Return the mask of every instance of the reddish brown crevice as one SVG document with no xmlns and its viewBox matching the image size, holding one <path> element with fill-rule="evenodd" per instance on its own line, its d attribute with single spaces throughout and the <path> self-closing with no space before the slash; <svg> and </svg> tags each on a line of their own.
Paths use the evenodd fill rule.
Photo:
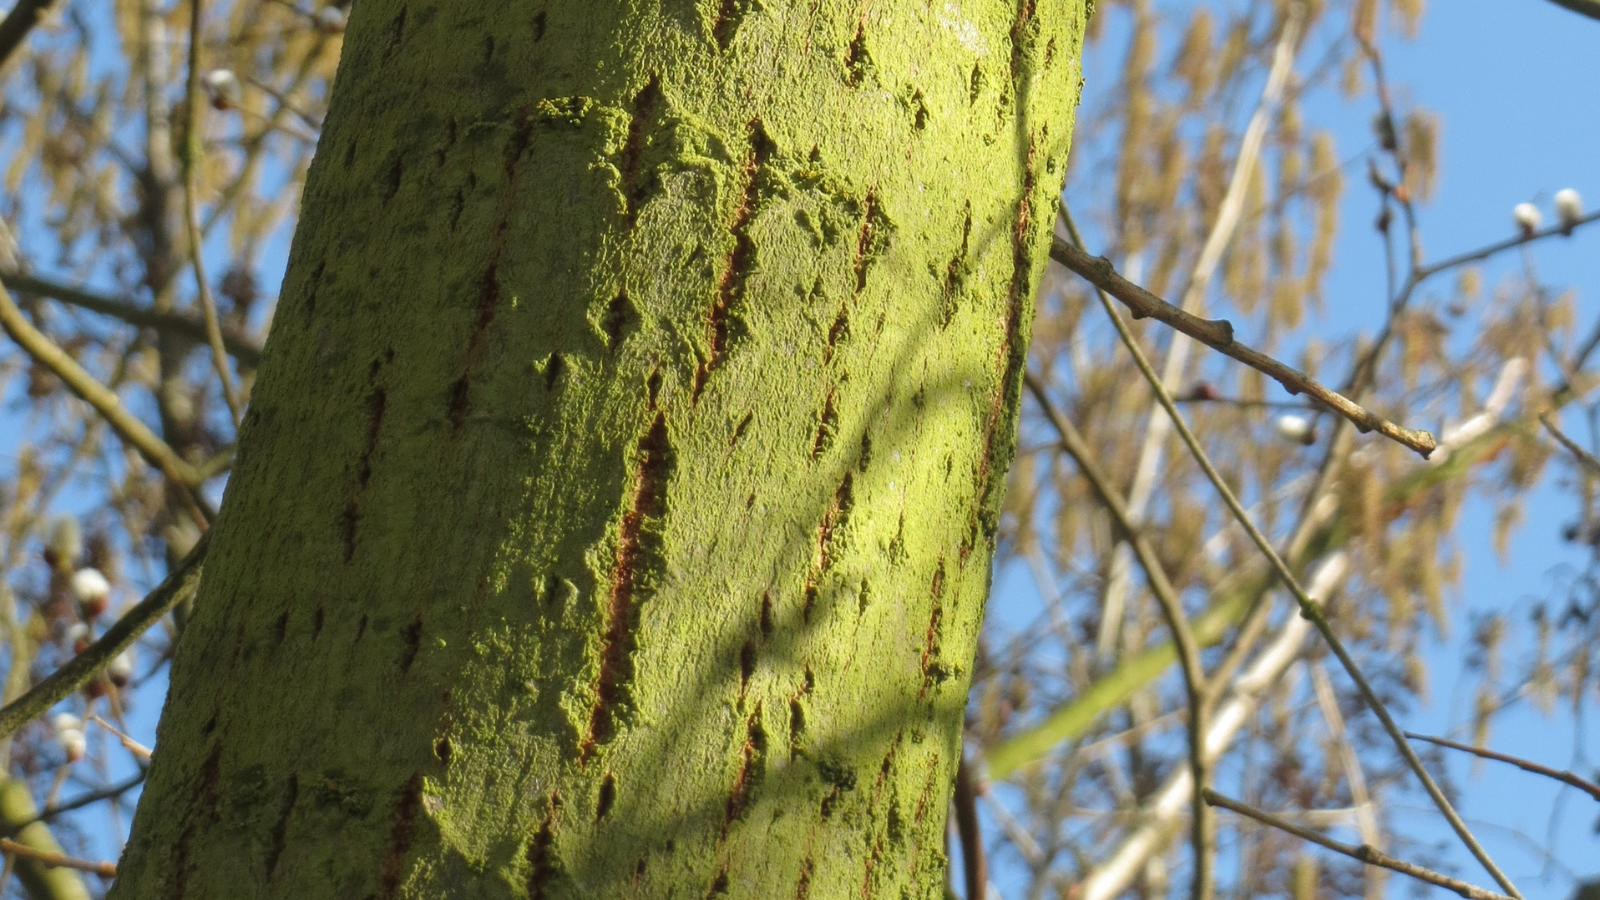
<svg viewBox="0 0 1600 900">
<path fill-rule="evenodd" d="M 946 327 L 955 314 L 959 297 L 963 288 L 967 272 L 972 224 L 972 213 L 970 199 L 965 205 L 961 244 L 947 266 L 943 284 L 943 304 L 940 327 Z"/>
<path fill-rule="evenodd" d="M 725 839 L 733 823 L 739 820 L 747 810 L 754 792 L 764 778 L 767 738 L 762 721 L 762 709 L 759 702 L 746 721 L 746 739 L 741 748 L 741 764 L 725 803 L 725 812 L 721 837 Z"/>
<path fill-rule="evenodd" d="M 470 378 L 478 359 L 481 340 L 494 320 L 501 295 L 499 279 L 499 267 L 509 228 L 509 218 L 503 214 L 497 226 L 493 245 L 487 262 L 477 284 L 476 309 L 477 313 L 467 343 L 463 372 L 452 384 L 448 392 L 447 416 L 453 431 L 459 431 L 470 409 Z"/>
<path fill-rule="evenodd" d="M 802 862 L 794 896 L 794 900 L 808 900 L 813 864 L 812 858 L 808 857 Z"/>
<path fill-rule="evenodd" d="M 936 602 L 932 610 L 924 639 L 924 645 L 920 659 L 920 666 L 922 681 L 918 696 L 919 701 L 925 698 L 931 686 L 944 680 L 945 670 L 940 660 L 941 628 L 943 611 L 942 604 Z"/>
<path fill-rule="evenodd" d="M 878 226 L 877 219 L 879 214 L 876 195 L 869 191 L 863 202 L 863 216 L 854 253 L 852 266 L 855 282 L 855 294 L 859 296 L 865 288 L 874 240 L 874 228 Z"/>
<path fill-rule="evenodd" d="M 832 444 L 837 429 L 838 417 L 836 406 L 836 389 L 831 387 L 825 399 L 823 409 L 820 415 L 811 453 L 813 459 L 819 458 Z"/>
<path fill-rule="evenodd" d="M 865 43 L 864 28 L 864 23 L 858 23 L 857 31 L 847 49 L 844 61 L 847 83 L 853 87 L 859 86 L 862 82 L 871 62 Z"/>
<path fill-rule="evenodd" d="M 739 0 L 722 0 L 712 30 L 713 36 L 719 50 L 726 51 L 745 14 L 745 10 Z"/>
<path fill-rule="evenodd" d="M 789 744 L 790 760 L 796 759 L 801 754 L 800 744 L 806 730 L 804 699 L 814 690 L 815 680 L 812 671 L 808 665 L 804 670 L 802 686 L 790 698 Z"/>
<path fill-rule="evenodd" d="M 1016 92 L 1021 90 L 1025 76 L 1025 58 L 1033 39 L 1031 28 L 1035 10 L 1035 0 L 1019 0 L 1018 12 L 1010 31 L 1011 50 L 1010 63 L 1010 72 L 1013 88 Z"/>
<path fill-rule="evenodd" d="M 378 900 L 391 900 L 398 895 L 404 869 L 404 862 L 415 836 L 417 812 L 420 806 L 423 781 L 421 773 L 414 773 L 400 790 L 394 808 L 387 850 L 380 871 Z"/>
<path fill-rule="evenodd" d="M 730 229 L 735 243 L 717 283 L 716 295 L 707 318 L 708 332 L 708 350 L 694 376 L 691 396 L 698 399 L 712 370 L 720 364 L 727 351 L 731 316 L 743 299 L 747 282 L 754 269 L 756 253 L 755 243 L 749 232 L 751 222 L 758 211 L 762 169 L 777 149 L 758 119 L 750 124 L 751 151 L 743 168 L 744 190 L 735 208 Z"/>
<path fill-rule="evenodd" d="M 758 654 L 754 638 L 746 640 L 741 647 L 739 657 L 740 681 L 740 698 L 742 699 L 756 670 Z"/>
<path fill-rule="evenodd" d="M 325 623 L 325 610 L 321 605 L 314 611 L 313 621 L 312 640 L 315 641 L 320 635 Z"/>
<path fill-rule="evenodd" d="M 591 713 L 588 731 L 579 751 L 582 762 L 591 758 L 597 746 L 607 743 L 615 734 L 618 705 L 624 700 L 631 677 L 638 601 L 639 578 L 645 568 L 654 566 L 657 553 L 645 535 L 645 523 L 665 513 L 667 484 L 670 474 L 670 447 L 664 413 L 658 412 L 637 448 L 638 463 L 631 501 L 620 522 L 596 687 L 596 701 Z"/>
<path fill-rule="evenodd" d="M 834 555 L 834 538 L 837 531 L 846 525 L 853 503 L 853 473 L 847 472 L 837 488 L 827 511 L 818 525 L 816 557 L 807 577 L 803 592 L 802 611 L 803 620 L 809 623 L 818 593 L 820 579 L 830 568 Z"/>
<path fill-rule="evenodd" d="M 706 896 L 708 898 L 727 894 L 729 889 L 729 877 L 726 863 L 724 863 L 708 890 Z"/>
<path fill-rule="evenodd" d="M 770 591 L 763 591 L 761 599 L 758 627 L 763 637 L 770 637 L 775 629 L 773 603 Z"/>
<path fill-rule="evenodd" d="M 291 773 L 289 777 L 279 814 L 270 832 L 266 861 L 266 873 L 269 878 L 274 876 L 286 844 L 287 830 L 294 807 L 297 800 L 299 787 L 297 774 Z"/>
<path fill-rule="evenodd" d="M 545 10 L 541 10 L 533 16 L 532 21 L 534 40 L 535 43 L 541 42 L 546 35 L 548 15 Z"/>
<path fill-rule="evenodd" d="M 998 351 L 999 385 L 991 400 L 984 424 L 981 455 L 976 477 L 977 501 L 971 523 L 959 551 L 958 564 L 964 567 L 979 538 L 992 539 L 995 514 L 991 506 L 995 489 L 1003 484 L 1004 472 L 994 472 L 994 460 L 1002 424 L 1010 424 L 1008 413 L 1014 412 L 1026 360 L 1026 345 L 1021 339 L 1033 265 L 1033 250 L 1031 244 L 1032 207 L 1036 178 L 1037 143 L 1030 131 L 1021 194 L 1011 233 L 1013 265 L 1009 286 L 1003 339 Z"/>
<path fill-rule="evenodd" d="M 626 217 L 630 228 L 637 224 L 640 209 L 654 186 L 652 180 L 644 170 L 643 160 L 647 139 L 647 128 L 652 125 L 663 100 L 658 78 L 654 74 L 633 99 L 631 120 L 621 154 L 620 175 Z"/>
<path fill-rule="evenodd" d="M 730 442 L 730 447 L 735 446 L 741 440 L 749 426 L 753 420 L 753 411 L 745 415 L 736 426 L 734 433 Z"/>
<path fill-rule="evenodd" d="M 289 614 L 286 610 L 275 620 L 273 628 L 273 645 L 274 649 L 281 646 L 286 637 Z"/>
<path fill-rule="evenodd" d="M 830 362 L 840 341 L 848 336 L 849 323 L 848 318 L 848 304 L 841 304 L 839 311 L 828 331 L 822 357 L 824 364 Z"/>
<path fill-rule="evenodd" d="M 525 858 L 530 867 L 527 885 L 528 900 L 545 900 L 549 890 L 560 875 L 560 867 L 554 853 L 555 829 L 562 803 L 558 792 L 551 793 L 546 814 L 525 853 Z"/>
</svg>

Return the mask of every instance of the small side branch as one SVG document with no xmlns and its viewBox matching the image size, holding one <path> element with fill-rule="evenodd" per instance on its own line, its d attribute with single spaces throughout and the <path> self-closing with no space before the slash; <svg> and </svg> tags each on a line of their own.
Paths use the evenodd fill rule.
<svg viewBox="0 0 1600 900">
<path fill-rule="evenodd" d="M 1508 763 L 1528 772 L 1544 776 L 1583 791 L 1596 801 L 1600 801 L 1600 785 L 1582 778 L 1569 770 L 1559 770 L 1522 758 L 1442 738 L 1407 732 L 1406 737 L 1464 752 L 1486 759 Z"/>
<path fill-rule="evenodd" d="M 141 421 L 126 410 L 115 393 L 101 384 L 70 356 L 30 323 L 4 286 L 0 284 L 0 325 L 24 351 L 55 374 L 76 395 L 92 406 L 126 442 L 133 446 L 146 460 L 169 477 L 185 486 L 197 485 L 200 479 L 196 470 Z"/>
<path fill-rule="evenodd" d="M 1539 414 L 1540 421 L 1554 438 L 1577 459 L 1582 466 L 1593 474 L 1600 474 L 1600 459 L 1575 442 L 1555 425 L 1549 412 Z M 1452 746 L 1446 742 L 1442 742 L 1447 746 Z"/>
<path fill-rule="evenodd" d="M 9 271 L 0 271 L 0 282 L 12 290 L 31 295 L 41 296 L 117 319 L 137 327 L 178 334 L 200 343 L 208 341 L 205 321 L 191 316 L 175 313 L 162 313 L 124 300 L 111 298 L 35 276 Z M 223 329 L 222 334 L 224 347 L 242 366 L 253 367 L 260 366 L 261 347 L 249 337 L 233 329 Z"/>
<path fill-rule="evenodd" d="M 34 27 L 49 13 L 53 0 L 19 0 L 0 23 L 0 66 L 4 65 L 24 42 Z"/>
<path fill-rule="evenodd" d="M 99 638 L 58 670 L 20 697 L 0 709 L 0 739 L 8 738 L 26 724 L 97 677 L 107 664 L 130 646 L 147 630 L 178 604 L 193 595 L 198 585 L 210 537 L 209 530 L 200 539 L 186 557 L 175 566 L 159 586 L 126 613 Z"/>
<path fill-rule="evenodd" d="M 0 853 L 24 857 L 34 860 L 46 868 L 68 868 L 93 874 L 109 879 L 116 877 L 116 864 L 111 862 L 94 862 L 34 848 L 7 838 L 0 838 Z"/>
<path fill-rule="evenodd" d="M 1241 802 L 1233 800 L 1208 789 L 1204 793 L 1206 803 L 1223 808 L 1367 864 L 1388 869 L 1452 891 L 1469 900 L 1512 900 L 1507 895 L 1483 889 L 1443 874 L 1387 855 L 1366 844 L 1354 845 L 1343 843 Z"/>
<path fill-rule="evenodd" d="M 1433 435 L 1426 431 L 1409 429 L 1390 422 L 1296 369 L 1234 340 L 1233 326 L 1226 320 L 1208 320 L 1190 314 L 1120 276 L 1107 258 L 1094 256 L 1057 237 L 1052 244 L 1051 257 L 1123 303 L 1136 318 L 1154 318 L 1232 358 L 1273 378 L 1292 395 L 1305 394 L 1347 419 L 1362 432 L 1375 431 L 1417 452 L 1426 459 L 1437 446 Z"/>
</svg>

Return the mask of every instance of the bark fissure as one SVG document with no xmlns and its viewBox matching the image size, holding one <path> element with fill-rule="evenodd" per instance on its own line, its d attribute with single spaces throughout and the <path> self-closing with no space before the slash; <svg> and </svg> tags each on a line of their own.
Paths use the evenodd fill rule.
<svg viewBox="0 0 1600 900">
<path fill-rule="evenodd" d="M 589 761 L 597 747 L 610 741 L 615 734 L 620 704 L 625 703 L 628 683 L 632 676 L 632 655 L 634 650 L 639 581 L 644 569 L 656 566 L 655 553 L 646 540 L 645 525 L 665 512 L 670 450 L 665 413 L 659 411 L 637 448 L 638 461 L 631 501 L 620 522 L 601 649 L 594 702 L 586 735 L 580 749 L 580 760 Z"/>
</svg>

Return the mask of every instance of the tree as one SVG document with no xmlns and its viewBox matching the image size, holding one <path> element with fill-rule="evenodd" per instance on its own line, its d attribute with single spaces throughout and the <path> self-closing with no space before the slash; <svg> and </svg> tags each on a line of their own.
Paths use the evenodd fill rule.
<svg viewBox="0 0 1600 900">
<path fill-rule="evenodd" d="M 1031 313 L 1069 140 L 1084 8 L 1069 0 L 931 10 L 921 5 L 786 4 L 609 8 L 571 2 L 496 8 L 373 1 L 356 6 L 284 286 L 196 604 L 176 657 L 155 759 L 112 896 L 610 896 L 691 893 L 748 896 L 931 896 L 943 885 L 942 829 L 1014 432 Z"/>
</svg>

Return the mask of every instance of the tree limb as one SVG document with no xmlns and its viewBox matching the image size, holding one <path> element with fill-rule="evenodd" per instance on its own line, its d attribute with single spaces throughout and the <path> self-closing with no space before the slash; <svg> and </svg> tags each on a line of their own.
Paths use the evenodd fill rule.
<svg viewBox="0 0 1600 900">
<path fill-rule="evenodd" d="M 1431 743 L 1471 754 L 1483 758 L 1508 763 L 1528 772 L 1541 775 L 1576 788 L 1588 794 L 1592 798 L 1600 802 L 1600 785 L 1582 778 L 1569 770 L 1559 770 L 1522 758 L 1442 738 L 1407 732 L 1406 737 Z"/>
<path fill-rule="evenodd" d="M 1242 815 L 1370 865 L 1386 868 L 1452 891 L 1470 900 L 1512 900 L 1507 895 L 1485 890 L 1426 868 L 1387 855 L 1366 844 L 1358 846 L 1343 843 L 1297 825 L 1282 818 L 1226 797 L 1208 789 L 1204 794 L 1207 802 Z"/>
<path fill-rule="evenodd" d="M 45 297 L 118 319 L 138 327 L 180 334 L 199 343 L 207 342 L 206 325 L 201 319 L 176 313 L 163 313 L 122 300 L 102 296 L 36 276 L 0 270 L 0 283 L 17 292 Z M 241 365 L 256 367 L 260 365 L 261 347 L 249 337 L 230 328 L 222 331 L 223 346 Z"/>
<path fill-rule="evenodd" d="M 34 27 L 47 15 L 54 0 L 19 0 L 0 24 L 0 67 L 4 66 L 15 52 L 20 47 Z"/>
<path fill-rule="evenodd" d="M 55 704 L 89 683 L 114 658 L 132 645 L 147 630 L 173 608 L 193 595 L 198 585 L 210 537 L 208 530 L 159 585 L 84 650 L 21 697 L 0 709 L 0 739 L 7 738 Z"/>
<path fill-rule="evenodd" d="M 1392 423 L 1290 366 L 1235 341 L 1231 322 L 1202 319 L 1172 305 L 1119 275 L 1107 258 L 1094 256 L 1057 237 L 1052 244 L 1051 257 L 1124 303 L 1136 318 L 1154 318 L 1275 379 L 1292 395 L 1307 394 L 1347 419 L 1363 432 L 1375 431 L 1417 452 L 1426 459 L 1437 446 L 1433 435 L 1426 431 L 1409 429 Z"/>
<path fill-rule="evenodd" d="M 176 452 L 123 406 L 116 394 L 102 385 L 70 356 L 30 323 L 4 287 L 0 284 L 0 325 L 23 350 L 58 376 L 73 393 L 96 409 L 117 433 L 155 467 L 180 484 L 192 487 L 200 482 L 193 466 L 178 456 Z"/>
</svg>

